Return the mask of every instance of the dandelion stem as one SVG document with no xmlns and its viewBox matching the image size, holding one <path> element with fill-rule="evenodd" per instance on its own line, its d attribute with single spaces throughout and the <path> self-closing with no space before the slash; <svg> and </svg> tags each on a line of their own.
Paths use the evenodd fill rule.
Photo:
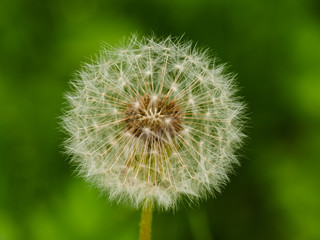
<svg viewBox="0 0 320 240">
<path fill-rule="evenodd" d="M 150 240 L 151 238 L 151 231 L 152 219 L 152 215 L 153 207 L 151 203 L 145 203 L 145 204 L 142 209 L 140 225 L 140 235 L 139 240 Z"/>
</svg>

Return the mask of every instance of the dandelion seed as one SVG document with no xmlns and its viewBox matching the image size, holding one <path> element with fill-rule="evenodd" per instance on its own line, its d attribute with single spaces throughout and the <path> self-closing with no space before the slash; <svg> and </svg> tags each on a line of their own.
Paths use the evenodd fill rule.
<svg viewBox="0 0 320 240">
<path fill-rule="evenodd" d="M 227 175 L 237 161 L 235 151 L 240 145 L 242 141 L 243 110 L 244 106 L 234 95 L 233 76 L 224 73 L 223 67 L 214 63 L 206 54 L 193 48 L 191 43 L 183 43 L 169 38 L 162 40 L 151 38 L 138 39 L 134 36 L 117 49 L 103 49 L 98 59 L 84 67 L 73 82 L 74 89 L 67 96 L 70 107 L 63 117 L 64 125 L 70 136 L 65 145 L 73 157 L 73 161 L 79 165 L 80 174 L 95 184 L 112 199 L 130 201 L 135 207 L 144 206 L 145 202 L 163 209 L 176 208 L 179 201 L 183 198 L 193 201 L 211 195 L 229 180 Z"/>
</svg>

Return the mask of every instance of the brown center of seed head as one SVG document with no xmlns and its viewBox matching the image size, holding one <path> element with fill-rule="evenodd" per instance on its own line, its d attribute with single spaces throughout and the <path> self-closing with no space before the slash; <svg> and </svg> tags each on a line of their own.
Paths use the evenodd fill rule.
<svg viewBox="0 0 320 240">
<path fill-rule="evenodd" d="M 157 141 L 166 141 L 170 138 L 174 138 L 177 133 L 182 130 L 182 115 L 181 110 L 175 100 L 170 100 L 165 95 L 164 97 L 154 96 L 152 97 L 146 96 L 138 98 L 135 102 L 128 104 L 125 112 L 126 116 L 126 120 L 125 120 L 127 131 L 132 134 L 137 138 L 152 142 Z"/>
</svg>

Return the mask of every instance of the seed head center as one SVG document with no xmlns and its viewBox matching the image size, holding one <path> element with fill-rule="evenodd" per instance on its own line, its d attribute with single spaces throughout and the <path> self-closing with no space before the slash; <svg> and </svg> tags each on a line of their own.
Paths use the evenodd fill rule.
<svg viewBox="0 0 320 240">
<path fill-rule="evenodd" d="M 175 100 L 171 100 L 167 97 L 154 97 L 145 96 L 137 99 L 132 103 L 127 103 L 127 108 L 125 112 L 125 118 L 126 128 L 128 132 L 132 134 L 136 137 L 140 139 L 151 141 L 165 141 L 170 138 L 174 138 L 177 133 L 182 130 L 182 112 Z"/>
<path fill-rule="evenodd" d="M 148 119 L 152 120 L 153 121 L 160 121 L 163 119 L 160 119 L 166 116 L 162 115 L 161 114 L 161 109 L 159 112 L 157 108 L 150 108 L 149 110 L 145 110 L 145 114 L 146 114 L 145 118 Z"/>
</svg>

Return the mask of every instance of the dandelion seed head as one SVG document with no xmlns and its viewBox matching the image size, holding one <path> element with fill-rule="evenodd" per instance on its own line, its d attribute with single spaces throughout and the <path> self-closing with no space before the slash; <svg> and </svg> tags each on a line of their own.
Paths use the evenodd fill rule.
<svg viewBox="0 0 320 240">
<path fill-rule="evenodd" d="M 234 77 L 230 74 L 226 74 L 223 65 L 218 65 L 205 53 L 194 48 L 190 42 L 184 43 L 169 37 L 165 39 L 132 37 L 120 46 L 102 50 L 98 58 L 82 68 L 72 82 L 73 90 L 67 94 L 68 108 L 63 117 L 63 126 L 70 135 L 65 144 L 69 152 L 73 157 L 72 161 L 78 166 L 79 173 L 89 181 L 95 184 L 113 200 L 130 202 L 137 207 L 148 201 L 163 209 L 175 209 L 181 200 L 189 199 L 191 203 L 219 191 L 228 180 L 228 175 L 237 162 L 236 151 L 241 145 L 244 136 L 242 132 L 244 105 L 235 95 Z"/>
</svg>

